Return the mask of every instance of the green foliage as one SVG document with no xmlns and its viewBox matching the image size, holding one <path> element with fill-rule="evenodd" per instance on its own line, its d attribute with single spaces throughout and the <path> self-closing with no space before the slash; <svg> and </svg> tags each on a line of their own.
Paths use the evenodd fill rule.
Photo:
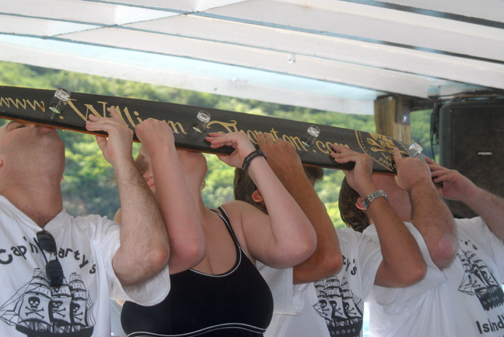
<svg viewBox="0 0 504 337">
<path fill-rule="evenodd" d="M 430 136 L 430 119 L 432 110 L 423 110 L 421 111 L 416 111 L 411 113 L 411 135 L 412 141 L 419 141 L 423 145 L 424 149 L 423 153 L 428 157 L 433 158 L 431 147 Z M 438 152 L 438 149 L 437 145 L 434 149 L 434 152 L 437 156 Z"/>
<path fill-rule="evenodd" d="M 234 199 L 233 194 L 233 189 L 234 169 L 221 162 L 215 155 L 205 154 L 207 159 L 208 171 L 205 181 L 205 186 L 202 192 L 203 201 L 209 208 L 215 208 L 226 202 Z"/>
<path fill-rule="evenodd" d="M 101 151 L 96 144 L 95 137 L 88 135 L 65 131 L 59 132 L 66 145 L 65 156 L 66 154 L 66 165 L 62 187 L 64 198 L 64 206 L 68 212 L 75 215 L 96 214 L 106 215 L 112 218 L 119 205 L 114 170 L 103 158 Z"/>
<path fill-rule="evenodd" d="M 69 72 L 28 66 L 14 63 L 0 62 L 0 85 L 5 85 L 52 89 L 63 87 L 73 91 L 159 101 L 256 114 L 346 128 L 370 132 L 375 132 L 374 117 L 367 115 L 352 115 L 322 111 L 298 107 L 247 100 L 190 91 L 161 86 Z M 93 136 L 66 131 L 60 133 L 66 144 L 66 168 L 62 185 L 64 196 L 64 206 L 71 214 L 80 215 L 91 213 L 106 215 L 112 218 L 120 206 L 114 172 L 111 166 L 104 160 Z M 206 155 L 208 164 L 209 172 L 206 178 L 206 185 L 202 192 L 204 202 L 208 207 L 215 208 L 225 202 L 233 199 L 233 184 L 234 170 L 223 163 L 214 155 Z M 338 197 L 340 185 L 344 175 L 340 170 L 325 169 L 325 176 L 315 187 L 336 227 L 344 227 L 338 212 Z M 411 114 L 412 124 L 412 140 L 418 140 L 424 145 L 426 154 L 430 154 L 429 127 L 430 111 L 418 111 Z M 134 153 L 138 151 L 137 143 L 134 148 Z"/>
</svg>

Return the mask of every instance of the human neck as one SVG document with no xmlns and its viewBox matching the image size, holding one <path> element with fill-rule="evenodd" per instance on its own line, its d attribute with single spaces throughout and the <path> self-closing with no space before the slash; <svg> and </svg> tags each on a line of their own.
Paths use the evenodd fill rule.
<svg viewBox="0 0 504 337">
<path fill-rule="evenodd" d="M 15 206 L 33 220 L 36 224 L 42 228 L 62 210 L 62 195 L 60 185 L 49 187 L 38 184 L 17 183 L 15 186 L 10 186 L 1 190 L 0 191 L 0 195 L 2 195 L 6 198 Z"/>
</svg>

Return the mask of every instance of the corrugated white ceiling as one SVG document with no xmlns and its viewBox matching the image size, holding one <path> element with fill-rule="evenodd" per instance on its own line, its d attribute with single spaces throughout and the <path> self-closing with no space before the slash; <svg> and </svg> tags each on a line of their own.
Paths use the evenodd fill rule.
<svg viewBox="0 0 504 337">
<path fill-rule="evenodd" d="M 270 1 L 194 0 L 190 1 L 132 0 L 103 1 L 59 0 L 0 0 L 0 60 L 15 62 L 157 84 L 218 94 L 348 113 L 373 114 L 373 99 L 387 93 L 426 98 L 428 88 L 433 85 L 439 87 L 441 95 L 484 89 L 504 89 L 504 3 L 500 0 L 393 0 L 385 1 L 363 0 L 282 0 Z"/>
</svg>

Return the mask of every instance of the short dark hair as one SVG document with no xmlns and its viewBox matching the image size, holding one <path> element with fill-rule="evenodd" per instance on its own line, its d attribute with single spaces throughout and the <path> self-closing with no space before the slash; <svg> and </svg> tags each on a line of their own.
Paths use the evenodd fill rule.
<svg viewBox="0 0 504 337">
<path fill-rule="evenodd" d="M 304 170 L 306 175 L 308 178 L 308 179 L 312 179 L 315 181 L 317 181 L 323 178 L 324 174 L 324 172 L 322 168 L 313 166 L 304 166 Z"/>
<path fill-rule="evenodd" d="M 234 187 L 234 196 L 235 200 L 240 200 L 248 203 L 254 206 L 259 209 L 264 213 L 268 214 L 266 207 L 260 203 L 253 201 L 252 194 L 257 188 L 252 180 L 248 174 L 244 172 L 241 168 L 235 168 Z"/>
<path fill-rule="evenodd" d="M 351 188 L 347 181 L 345 176 L 342 182 L 339 195 L 338 204 L 341 218 L 347 226 L 352 228 L 356 231 L 361 232 L 367 227 L 369 226 L 369 218 L 366 212 L 362 211 L 361 209 L 357 208 L 356 204 L 357 200 L 360 196 L 355 190 Z"/>
<path fill-rule="evenodd" d="M 266 214 L 269 214 L 266 208 L 263 204 L 253 201 L 252 194 L 257 188 L 252 180 L 249 175 L 245 173 L 242 169 L 236 167 L 235 171 L 234 184 L 234 199 L 246 202 L 254 206 L 259 209 Z M 324 172 L 322 168 L 318 167 L 305 166 L 304 169 L 306 175 L 309 179 L 313 179 L 316 181 L 323 178 Z"/>
</svg>

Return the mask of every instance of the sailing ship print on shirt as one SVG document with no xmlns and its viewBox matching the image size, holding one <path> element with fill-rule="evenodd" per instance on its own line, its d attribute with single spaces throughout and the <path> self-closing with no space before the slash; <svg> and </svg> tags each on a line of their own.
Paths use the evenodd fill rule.
<svg viewBox="0 0 504 337">
<path fill-rule="evenodd" d="M 326 320 L 327 326 L 331 336 L 359 337 L 362 329 L 364 309 L 364 301 L 353 294 L 345 277 L 343 277 L 341 283 L 336 276 L 332 276 L 325 279 L 315 282 L 315 286 L 319 302 L 313 306 L 317 313 Z"/>
<path fill-rule="evenodd" d="M 0 320 L 23 333 L 28 337 L 42 336 L 53 337 L 88 337 L 92 335 L 95 322 L 92 312 L 93 303 L 83 282 L 80 275 L 73 273 L 69 276 L 69 281 L 65 280 L 60 288 L 51 288 L 48 283 L 43 272 L 38 268 L 34 270 L 32 279 L 22 287 L 5 303 L 0 308 Z"/>
<path fill-rule="evenodd" d="M 461 253 L 457 253 L 457 256 L 460 260 L 465 270 L 465 275 L 459 287 L 459 291 L 472 296 L 476 295 L 485 311 L 490 311 L 489 310 L 504 304 L 504 293 L 499 283 L 493 274 L 493 272 L 483 260 L 479 258 L 476 252 L 478 248 L 468 240 L 461 240 Z M 463 250 L 465 246 L 468 250 Z"/>
</svg>

